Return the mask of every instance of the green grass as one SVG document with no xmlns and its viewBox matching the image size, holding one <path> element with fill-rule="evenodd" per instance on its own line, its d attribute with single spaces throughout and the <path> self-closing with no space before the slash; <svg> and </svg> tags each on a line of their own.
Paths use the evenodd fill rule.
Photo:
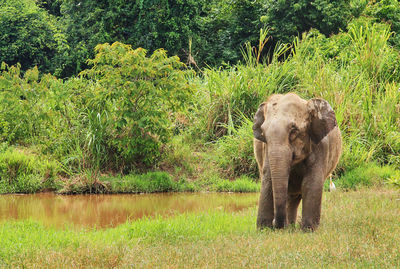
<svg viewBox="0 0 400 269">
<path fill-rule="evenodd" d="M 400 171 L 391 166 L 379 166 L 373 163 L 370 163 L 356 168 L 346 173 L 337 180 L 335 182 L 336 187 L 344 189 L 355 189 L 364 186 L 378 186 L 395 180 L 400 178 Z"/>
<path fill-rule="evenodd" d="M 174 181 L 170 175 L 164 172 L 147 172 L 149 173 L 138 175 L 133 174 L 121 177 L 104 177 L 100 179 L 108 188 L 107 193 L 144 193 L 167 192 L 182 192 L 205 191 L 228 192 L 254 192 L 259 191 L 260 188 L 259 184 L 249 177 L 243 176 L 234 180 L 222 179 L 218 177 L 212 177 L 206 180 L 200 180 L 191 182 L 182 177 L 179 181 Z"/>
<path fill-rule="evenodd" d="M 200 267 L 258 268 L 262 267 L 283 268 L 319 268 L 323 267 L 348 268 L 394 268 L 400 266 L 400 233 L 399 218 L 400 212 L 398 191 L 382 188 L 363 188 L 357 191 L 324 193 L 321 224 L 315 233 L 303 233 L 297 225 L 284 230 L 267 230 L 260 232 L 255 228 L 256 208 L 234 213 L 215 211 L 198 214 L 185 214 L 170 218 L 143 219 L 106 230 L 75 230 L 71 228 L 60 230 L 45 227 L 32 221 L 16 222 L 12 221 L 0 223 L 0 266 L 13 267 L 177 267 L 193 268 Z"/>
<path fill-rule="evenodd" d="M 58 183 L 57 179 L 61 169 L 59 164 L 55 161 L 50 161 L 45 156 L 36 154 L 25 148 L 16 148 L 10 147 L 0 152 L 0 193 L 31 193 L 46 189 L 54 190 L 58 188 Z"/>
<path fill-rule="evenodd" d="M 214 191 L 221 192 L 256 192 L 260 190 L 260 183 L 258 183 L 251 179 L 245 176 L 241 177 L 231 181 L 230 180 L 216 179 L 209 185 L 209 189 Z"/>
<path fill-rule="evenodd" d="M 170 175 L 164 172 L 149 172 L 145 174 L 137 175 L 133 174 L 121 177 L 108 177 L 102 178 L 102 181 L 109 184 L 109 192 L 114 193 L 147 193 L 162 192 L 185 191 L 194 191 L 194 187 L 185 181 L 175 182 Z"/>
</svg>

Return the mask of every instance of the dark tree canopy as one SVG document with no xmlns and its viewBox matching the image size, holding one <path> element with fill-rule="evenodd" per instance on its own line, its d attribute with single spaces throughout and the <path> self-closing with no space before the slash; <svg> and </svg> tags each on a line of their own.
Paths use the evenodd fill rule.
<svg viewBox="0 0 400 269">
<path fill-rule="evenodd" d="M 40 71 L 51 72 L 60 77 L 70 77 L 87 68 L 87 59 L 94 57 L 94 49 L 97 44 L 119 42 L 130 45 L 134 48 L 142 47 L 151 52 L 163 47 L 170 55 L 178 55 L 184 63 L 190 58 L 200 66 L 218 66 L 224 63 L 235 63 L 242 58 L 241 49 L 245 42 L 249 41 L 257 46 L 260 27 L 269 27 L 269 34 L 273 37 L 265 47 L 265 51 L 272 49 L 277 42 L 291 43 L 294 37 L 313 28 L 328 36 L 346 28 L 349 20 L 353 17 L 366 15 L 391 24 L 393 32 L 399 32 L 400 5 L 396 0 L 382 0 L 372 4 L 361 1 L 337 0 L 332 1 L 324 0 L 214 0 L 210 1 L 200 0 L 139 0 L 135 1 L 121 0 L 100 1 L 92 0 L 7 0 L 0 3 L 0 60 L 10 64 L 20 63 L 23 71 L 37 64 Z M 390 39 L 394 45 L 400 44 L 399 37 L 395 35 Z"/>
<path fill-rule="evenodd" d="M 39 8 L 34 0 L 8 0 L 0 4 L 0 62 L 5 62 L 9 64 L 15 64 L 20 63 L 23 70 L 37 66 L 44 72 L 54 72 L 59 62 L 60 52 L 66 45 L 64 35 L 58 27 L 56 19 L 47 13 L 46 10 Z"/>
<path fill-rule="evenodd" d="M 68 41 L 71 48 L 62 75 L 67 76 L 78 72 L 84 69 L 86 60 L 94 55 L 93 48 L 98 44 L 107 42 L 111 43 L 117 41 L 130 44 L 134 47 L 143 47 L 151 51 L 164 47 L 170 55 L 184 56 L 187 49 L 190 36 L 199 43 L 198 18 L 204 2 L 193 0 L 186 1 L 172 0 L 154 0 L 130 1 L 124 0 L 98 1 L 90 0 L 86 1 L 66 0 L 61 4 L 62 21 L 65 26 L 65 31 L 68 35 Z"/>
<path fill-rule="evenodd" d="M 273 0 L 269 0 L 265 2 L 266 17 L 264 17 L 264 22 L 271 27 L 271 33 L 275 39 L 284 42 L 291 42 L 294 37 L 313 28 L 317 29 L 323 34 L 328 35 L 336 33 L 341 29 L 345 29 L 348 20 L 351 14 L 350 9 L 350 5 L 348 0 L 316 0 L 312 1 L 306 0 L 281 0 L 277 1 Z"/>
</svg>

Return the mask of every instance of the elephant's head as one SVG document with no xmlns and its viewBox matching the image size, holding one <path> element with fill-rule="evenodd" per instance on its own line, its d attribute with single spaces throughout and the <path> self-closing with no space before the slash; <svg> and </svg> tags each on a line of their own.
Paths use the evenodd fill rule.
<svg viewBox="0 0 400 269">
<path fill-rule="evenodd" d="M 274 206 L 275 226 L 281 228 L 286 225 L 286 206 L 288 183 L 290 168 L 306 159 L 312 151 L 312 145 L 317 144 L 337 125 L 334 112 L 330 106 L 325 100 L 316 98 L 307 101 L 299 97 L 295 94 L 288 94 L 284 95 L 273 95 L 265 102 L 260 105 L 254 117 L 253 133 L 255 138 L 266 143 L 267 147 L 269 166 L 272 182 Z"/>
</svg>

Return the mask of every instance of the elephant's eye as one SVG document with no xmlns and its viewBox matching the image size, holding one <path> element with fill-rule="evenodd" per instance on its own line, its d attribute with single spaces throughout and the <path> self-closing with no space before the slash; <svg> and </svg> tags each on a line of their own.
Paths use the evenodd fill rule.
<svg viewBox="0 0 400 269">
<path fill-rule="evenodd" d="M 292 141 L 298 136 L 299 132 L 298 128 L 296 126 L 292 126 L 291 130 L 290 131 L 289 137 L 290 141 Z"/>
</svg>

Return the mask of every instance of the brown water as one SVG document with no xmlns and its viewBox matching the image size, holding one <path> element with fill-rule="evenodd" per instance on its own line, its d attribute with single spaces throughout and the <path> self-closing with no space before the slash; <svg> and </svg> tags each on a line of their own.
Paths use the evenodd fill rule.
<svg viewBox="0 0 400 269">
<path fill-rule="evenodd" d="M 47 226 L 52 226 L 61 228 L 66 226 L 83 227 L 89 228 L 94 227 L 101 228 L 114 227 L 129 220 L 133 220 L 141 218 L 145 216 L 153 216 L 157 215 L 168 216 L 185 212 L 199 212 L 217 209 L 231 212 L 241 210 L 256 205 L 258 197 L 256 193 L 244 194 L 212 193 L 143 194 L 135 195 L 81 195 L 67 196 L 57 195 L 50 193 L 40 193 L 42 194 L 22 195 L 0 195 L 0 221 L 14 219 L 18 220 L 31 219 L 42 223 Z"/>
</svg>

